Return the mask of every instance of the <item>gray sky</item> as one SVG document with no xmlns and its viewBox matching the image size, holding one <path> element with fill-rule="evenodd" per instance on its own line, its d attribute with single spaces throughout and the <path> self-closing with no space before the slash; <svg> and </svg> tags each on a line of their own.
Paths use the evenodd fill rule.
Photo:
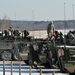
<svg viewBox="0 0 75 75">
<path fill-rule="evenodd" d="M 46 21 L 49 20 L 47 21 L 53 20 L 51 21 L 56 20 L 64 20 L 64 2 L 65 4 L 65 19 L 68 20 L 69 18 L 69 20 L 73 19 L 74 16 L 75 18 L 75 14 L 73 17 L 73 10 L 75 9 L 75 0 L 0 0 L 0 19 L 3 19 L 5 14 L 7 17 L 7 18 L 13 19 L 14 21 L 14 19 L 19 20 L 29 20 L 42 21 Z M 72 6 L 73 4 L 74 6 Z"/>
</svg>

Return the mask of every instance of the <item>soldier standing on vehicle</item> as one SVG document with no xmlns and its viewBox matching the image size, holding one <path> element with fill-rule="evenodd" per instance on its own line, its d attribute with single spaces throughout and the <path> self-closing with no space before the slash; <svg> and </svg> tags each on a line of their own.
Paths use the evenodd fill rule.
<svg viewBox="0 0 75 75">
<path fill-rule="evenodd" d="M 47 30 L 48 38 L 51 40 L 55 35 L 55 27 L 53 23 L 54 22 L 50 22 L 48 25 Z"/>
</svg>

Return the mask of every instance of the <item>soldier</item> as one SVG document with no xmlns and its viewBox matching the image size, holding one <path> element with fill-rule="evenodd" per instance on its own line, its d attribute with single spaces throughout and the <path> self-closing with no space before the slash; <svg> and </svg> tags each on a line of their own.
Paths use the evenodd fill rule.
<svg viewBox="0 0 75 75">
<path fill-rule="evenodd" d="M 55 36 L 55 27 L 53 23 L 54 22 L 50 22 L 48 25 L 47 30 L 48 37 L 51 41 L 52 36 Z"/>
</svg>

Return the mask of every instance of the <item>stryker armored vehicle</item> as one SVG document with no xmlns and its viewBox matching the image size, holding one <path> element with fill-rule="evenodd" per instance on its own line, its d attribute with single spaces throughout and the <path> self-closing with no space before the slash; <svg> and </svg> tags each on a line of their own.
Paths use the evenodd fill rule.
<svg viewBox="0 0 75 75">
<path fill-rule="evenodd" d="M 58 54 L 60 63 L 60 66 L 58 66 L 62 69 L 61 70 L 65 72 L 65 71 L 71 73 L 75 73 L 75 46 L 68 46 L 64 45 L 62 46 L 57 46 L 58 50 Z"/>
<path fill-rule="evenodd" d="M 33 43 L 30 45 L 30 49 L 29 54 L 30 52 L 29 56 L 30 54 L 29 63 L 31 65 L 33 65 L 36 60 L 38 66 L 39 63 L 43 64 L 44 62 L 46 65 L 44 66 L 51 68 L 60 68 L 61 70 L 61 72 L 72 73 L 74 73 L 75 69 L 75 46 L 68 46 L 64 45 L 62 46 L 58 45 L 54 45 L 49 41 L 40 41 L 42 42 L 37 42 Z"/>
<path fill-rule="evenodd" d="M 24 44 L 17 42 L 9 43 L 11 42 L 0 42 L 0 60 L 26 60 L 28 59 L 24 57 L 27 57 L 28 53 L 27 46 Z M 23 57 L 23 55 L 24 55 L 24 56 Z"/>
<path fill-rule="evenodd" d="M 45 63 L 46 65 L 44 66 L 51 68 L 60 68 L 62 72 L 70 72 L 68 73 L 74 72 L 75 67 L 73 66 L 75 62 L 75 47 L 73 46 L 66 46 L 66 44 L 63 45 L 65 46 L 60 46 L 60 41 L 57 37 L 57 39 L 56 41 L 53 37 L 52 39 L 52 36 L 49 36 L 49 40 L 43 41 L 37 41 L 39 40 L 28 42 L 22 42 L 24 41 L 20 42 L 21 41 L 17 42 L 18 41 L 13 42 L 9 43 L 11 42 L 0 42 L 0 59 L 3 60 L 22 60 L 27 61 L 28 64 L 32 66 L 36 64 L 35 63 L 36 61 L 37 65 L 41 65 Z M 62 39 L 61 42 L 63 39 L 62 37 Z M 57 41 L 59 40 L 59 42 Z M 72 66 L 72 70 L 71 68 Z M 54 38 L 54 35 L 53 36 Z"/>
</svg>

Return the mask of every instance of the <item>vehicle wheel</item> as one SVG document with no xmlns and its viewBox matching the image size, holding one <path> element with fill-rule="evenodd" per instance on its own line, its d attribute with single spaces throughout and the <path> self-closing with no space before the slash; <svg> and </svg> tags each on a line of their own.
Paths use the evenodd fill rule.
<svg viewBox="0 0 75 75">
<path fill-rule="evenodd" d="M 15 53 L 13 56 L 14 60 L 21 60 L 19 54 Z"/>
<path fill-rule="evenodd" d="M 13 55 L 13 59 L 16 60 L 21 60 L 21 58 L 19 52 L 16 50 Z"/>
<path fill-rule="evenodd" d="M 9 51 L 4 51 L 1 55 L 1 59 L 4 60 L 11 60 L 12 55 L 11 54 Z"/>
</svg>

